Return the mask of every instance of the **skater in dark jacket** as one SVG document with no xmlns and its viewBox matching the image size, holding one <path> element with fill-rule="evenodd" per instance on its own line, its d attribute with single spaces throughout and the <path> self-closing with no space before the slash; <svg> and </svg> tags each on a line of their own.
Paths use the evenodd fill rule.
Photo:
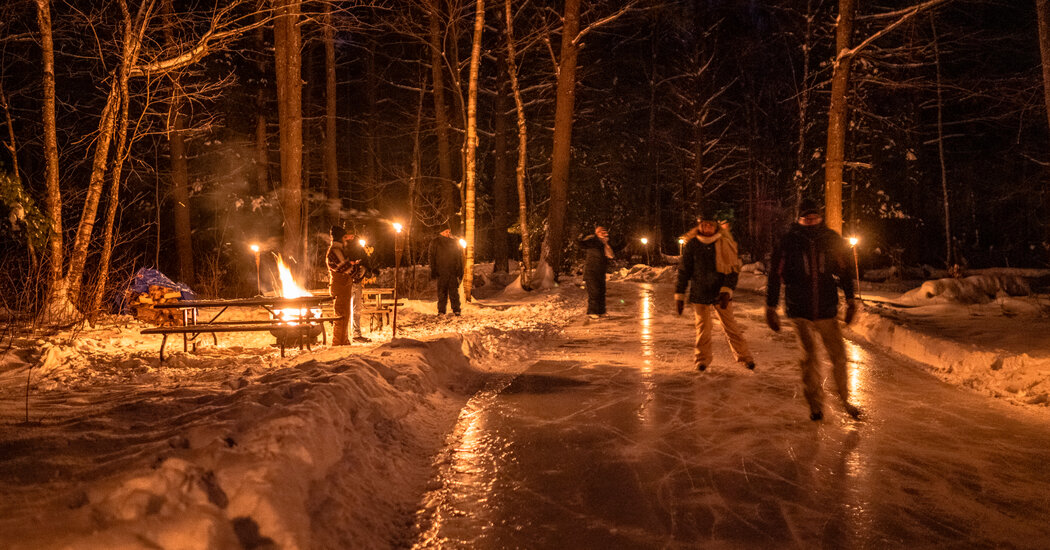
<svg viewBox="0 0 1050 550">
<path fill-rule="evenodd" d="M 766 320 L 772 330 L 779 331 L 780 323 L 777 308 L 783 284 L 787 315 L 795 326 L 803 352 L 801 362 L 805 396 L 809 405 L 812 421 L 823 419 L 824 392 L 822 385 L 824 376 L 817 355 L 815 339 L 819 336 L 831 360 L 833 377 L 841 400 L 847 413 L 857 419 L 862 412 L 849 401 L 849 388 L 844 341 L 837 319 L 839 300 L 838 288 L 843 289 L 846 305 L 844 320 L 846 324 L 851 323 L 856 312 L 854 297 L 854 285 L 846 242 L 840 235 L 825 225 L 822 210 L 814 202 L 804 201 L 801 206 L 798 219 L 783 237 L 773 253 L 767 283 Z"/>
<path fill-rule="evenodd" d="M 749 369 L 755 369 L 755 362 L 743 335 L 743 328 L 736 322 L 732 306 L 732 297 L 738 281 L 741 264 L 736 243 L 730 235 L 727 228 L 720 230 L 718 222 L 712 216 L 702 215 L 698 217 L 698 227 L 683 236 L 685 242 L 679 264 L 675 294 L 676 312 L 682 315 L 687 299 L 694 313 L 696 326 L 695 355 L 695 369 L 705 371 L 713 359 L 711 337 L 713 329 L 712 311 L 718 315 L 736 361 L 742 363 Z"/>
<path fill-rule="evenodd" d="M 461 305 L 459 293 L 459 286 L 464 274 L 464 263 L 462 250 L 457 240 L 452 238 L 450 228 L 446 227 L 431 243 L 430 265 L 431 269 L 431 279 L 437 281 L 437 311 L 439 315 L 446 313 L 446 302 L 451 302 L 451 308 L 454 315 L 459 316 L 461 312 Z"/>
<path fill-rule="evenodd" d="M 585 255 L 584 264 L 584 281 L 588 296 L 587 314 L 593 319 L 606 314 L 606 277 L 609 261 L 614 258 L 614 253 L 609 241 L 609 234 L 605 226 L 596 225 L 593 233 L 579 236 L 578 243 Z"/>
</svg>

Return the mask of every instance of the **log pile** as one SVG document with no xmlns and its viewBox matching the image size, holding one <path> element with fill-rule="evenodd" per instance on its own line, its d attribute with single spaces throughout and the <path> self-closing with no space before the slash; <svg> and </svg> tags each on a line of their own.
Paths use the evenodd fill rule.
<svg viewBox="0 0 1050 550">
<path fill-rule="evenodd" d="M 183 323 L 178 309 L 155 309 L 153 305 L 176 302 L 180 300 L 181 294 L 180 290 L 168 288 L 158 285 L 149 285 L 148 291 L 132 297 L 131 304 L 135 317 L 141 321 L 159 326 L 177 326 Z"/>
</svg>

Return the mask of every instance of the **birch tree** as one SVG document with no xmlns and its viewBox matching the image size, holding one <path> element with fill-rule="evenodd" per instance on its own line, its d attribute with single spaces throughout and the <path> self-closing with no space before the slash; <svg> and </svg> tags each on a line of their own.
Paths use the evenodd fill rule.
<svg viewBox="0 0 1050 550">
<path fill-rule="evenodd" d="M 474 30 L 469 72 L 465 153 L 465 171 L 464 175 L 465 195 L 464 208 L 466 251 L 463 286 L 464 296 L 467 301 L 471 301 L 475 248 L 476 244 L 475 227 L 475 217 L 476 155 L 478 143 L 477 126 L 477 98 L 481 51 L 481 43 L 485 19 L 485 0 L 476 0 Z"/>
</svg>

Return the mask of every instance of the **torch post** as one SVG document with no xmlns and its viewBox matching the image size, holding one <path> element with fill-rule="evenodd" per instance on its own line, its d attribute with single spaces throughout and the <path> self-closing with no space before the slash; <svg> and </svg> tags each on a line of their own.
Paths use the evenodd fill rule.
<svg viewBox="0 0 1050 550">
<path fill-rule="evenodd" d="M 395 268 L 393 286 L 393 305 L 392 324 L 392 340 L 396 338 L 397 328 L 398 294 L 398 284 L 400 263 L 403 250 L 403 242 L 401 238 L 401 234 L 403 227 L 400 223 L 392 223 L 395 233 L 394 239 L 395 251 Z"/>
<path fill-rule="evenodd" d="M 856 285 L 857 298 L 862 301 L 859 272 L 859 265 L 857 253 L 857 245 L 860 240 L 856 237 L 850 237 L 849 240 L 853 255 L 855 267 Z"/>
<path fill-rule="evenodd" d="M 255 261 L 257 280 L 257 295 L 262 295 L 261 289 L 260 268 L 260 248 L 258 244 L 253 244 L 249 247 L 253 252 Z"/>
<path fill-rule="evenodd" d="M 648 238 L 642 237 L 640 240 L 644 248 L 646 256 L 646 265 L 651 265 L 651 260 L 649 248 L 648 244 L 649 242 Z"/>
</svg>

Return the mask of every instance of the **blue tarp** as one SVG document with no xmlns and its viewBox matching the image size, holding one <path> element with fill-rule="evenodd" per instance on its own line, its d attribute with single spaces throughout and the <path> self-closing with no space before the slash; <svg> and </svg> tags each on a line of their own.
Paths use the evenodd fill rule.
<svg viewBox="0 0 1050 550">
<path fill-rule="evenodd" d="M 131 280 L 128 289 L 131 296 L 137 297 L 139 294 L 147 292 L 150 285 L 158 285 L 167 288 L 179 290 L 181 294 L 180 300 L 191 300 L 196 299 L 196 295 L 188 285 L 174 282 L 158 270 L 150 268 L 140 268 Z M 118 295 L 118 309 L 120 313 L 129 313 L 129 308 L 130 304 L 128 302 L 129 292 L 125 292 Z"/>
</svg>

